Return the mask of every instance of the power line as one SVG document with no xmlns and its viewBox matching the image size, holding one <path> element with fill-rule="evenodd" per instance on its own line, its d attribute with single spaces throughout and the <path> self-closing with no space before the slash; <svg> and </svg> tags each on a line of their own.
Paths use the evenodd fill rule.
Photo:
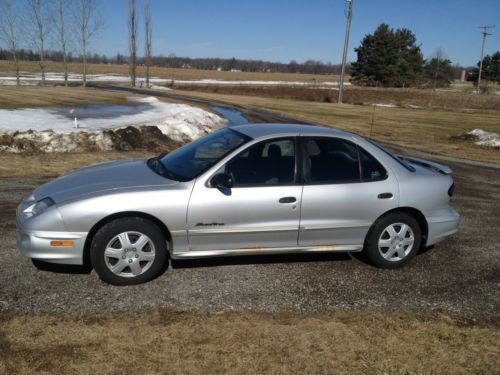
<svg viewBox="0 0 500 375">
<path fill-rule="evenodd" d="M 495 25 L 484 25 L 486 26 L 481 26 L 478 28 L 483 29 L 482 35 L 483 35 L 482 47 L 481 50 L 480 64 L 478 78 L 477 86 L 477 90 L 479 93 L 482 71 L 483 63 L 483 59 L 484 49 L 487 35 L 488 36 L 493 34 L 487 32 L 491 29 L 495 27 Z"/>
<path fill-rule="evenodd" d="M 348 5 L 348 9 L 346 29 L 343 54 L 342 65 L 340 80 L 338 99 L 338 104 L 342 103 L 343 90 L 345 71 L 346 62 L 349 42 L 350 27 L 352 18 L 352 14 L 353 0 L 346 0 Z"/>
</svg>

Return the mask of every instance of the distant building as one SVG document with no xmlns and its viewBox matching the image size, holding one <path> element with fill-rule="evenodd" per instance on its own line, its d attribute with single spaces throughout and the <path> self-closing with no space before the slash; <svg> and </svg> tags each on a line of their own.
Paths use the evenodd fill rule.
<svg viewBox="0 0 500 375">
<path fill-rule="evenodd" d="M 464 69 L 462 69 L 460 77 L 460 81 L 463 82 L 465 82 L 467 79 L 467 75 L 468 75 L 466 70 Z"/>
</svg>

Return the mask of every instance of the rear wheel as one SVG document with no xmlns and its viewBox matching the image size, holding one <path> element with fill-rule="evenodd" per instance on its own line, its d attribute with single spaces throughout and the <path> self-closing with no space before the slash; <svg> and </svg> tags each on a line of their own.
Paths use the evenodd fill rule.
<svg viewBox="0 0 500 375">
<path fill-rule="evenodd" d="M 106 282 L 115 285 L 132 285 L 146 282 L 158 277 L 165 269 L 168 262 L 166 240 L 160 229 L 150 221 L 137 217 L 117 219 L 108 223 L 98 230 L 92 242 L 91 249 L 91 261 L 94 268 L 101 279 Z"/>
<path fill-rule="evenodd" d="M 401 267 L 408 263 L 417 253 L 420 247 L 421 241 L 421 229 L 417 221 L 411 215 L 404 213 L 392 213 L 378 219 L 372 227 L 366 239 L 365 246 L 365 252 L 368 258 L 375 266 L 383 268 L 396 268 Z"/>
</svg>

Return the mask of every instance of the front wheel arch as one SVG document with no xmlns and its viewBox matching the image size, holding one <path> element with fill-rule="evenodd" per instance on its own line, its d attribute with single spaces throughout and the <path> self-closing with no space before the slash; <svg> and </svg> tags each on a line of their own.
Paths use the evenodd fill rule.
<svg viewBox="0 0 500 375">
<path fill-rule="evenodd" d="M 124 218 L 130 218 L 137 217 L 142 218 L 151 222 L 155 224 L 161 231 L 167 240 L 167 248 L 170 253 L 172 246 L 172 239 L 171 234 L 169 230 L 163 222 L 154 216 L 143 212 L 131 211 L 126 211 L 112 214 L 107 216 L 99 221 L 93 226 L 89 232 L 85 241 L 84 247 L 83 258 L 83 264 L 86 266 L 91 266 L 90 252 L 90 248 L 94 237 L 98 230 L 108 223 L 114 220 Z"/>
</svg>

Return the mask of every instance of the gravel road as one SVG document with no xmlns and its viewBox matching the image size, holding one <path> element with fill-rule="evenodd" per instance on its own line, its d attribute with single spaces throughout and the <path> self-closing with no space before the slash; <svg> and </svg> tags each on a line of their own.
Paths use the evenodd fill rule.
<svg viewBox="0 0 500 375">
<path fill-rule="evenodd" d="M 454 170 L 457 189 L 452 204 L 462 215 L 461 229 L 456 236 L 417 256 L 411 264 L 400 270 L 379 270 L 345 254 L 319 254 L 226 258 L 206 260 L 175 261 L 163 276 L 149 283 L 132 287 L 114 287 L 102 283 L 94 272 L 86 273 L 81 269 L 55 267 L 49 271 L 38 271 L 28 259 L 21 256 L 15 245 L 15 209 L 18 202 L 45 179 L 1 179 L 0 187 L 0 311 L 27 313 L 61 313 L 82 314 L 96 311 L 139 312 L 158 307 L 168 307 L 180 310 L 217 311 L 240 310 L 271 311 L 291 310 L 300 312 L 321 311 L 338 308 L 360 308 L 440 310 L 463 315 L 495 315 L 500 311 L 500 272 L 498 231 L 500 227 L 500 173 L 493 169 L 454 163 L 448 163 Z"/>
</svg>

